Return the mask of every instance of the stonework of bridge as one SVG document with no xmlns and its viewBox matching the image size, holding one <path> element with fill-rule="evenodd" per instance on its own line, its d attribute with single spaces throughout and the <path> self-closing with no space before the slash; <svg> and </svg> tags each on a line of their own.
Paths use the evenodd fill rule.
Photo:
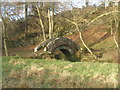
<svg viewBox="0 0 120 90">
<path fill-rule="evenodd" d="M 74 54 L 79 50 L 79 46 L 73 41 L 70 39 L 62 37 L 58 37 L 60 38 L 53 38 L 49 39 L 36 47 L 34 50 L 34 52 L 36 52 L 43 48 L 44 48 L 44 52 L 45 51 L 56 56 L 60 54 L 61 54 L 61 51 L 67 58 L 68 59 L 72 57 L 76 55 Z"/>
</svg>

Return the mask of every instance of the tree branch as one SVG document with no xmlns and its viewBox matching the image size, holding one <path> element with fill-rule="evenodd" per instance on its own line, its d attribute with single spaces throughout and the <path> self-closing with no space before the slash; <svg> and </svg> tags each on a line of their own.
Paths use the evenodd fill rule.
<svg viewBox="0 0 120 90">
<path fill-rule="evenodd" d="M 113 13 L 117 13 L 119 11 L 113 11 L 109 12 L 102 14 L 94 19 L 90 21 L 90 24 L 89 22 L 87 26 L 91 25 L 93 22 L 102 17 L 106 15 L 112 14 Z"/>
<path fill-rule="evenodd" d="M 79 33 L 80 39 L 85 48 L 86 48 L 95 59 L 97 59 L 97 58 L 89 48 L 86 43 L 85 43 L 83 39 L 82 34 L 77 23 L 66 18 L 65 18 L 67 21 L 75 25 L 77 30 Z"/>
</svg>

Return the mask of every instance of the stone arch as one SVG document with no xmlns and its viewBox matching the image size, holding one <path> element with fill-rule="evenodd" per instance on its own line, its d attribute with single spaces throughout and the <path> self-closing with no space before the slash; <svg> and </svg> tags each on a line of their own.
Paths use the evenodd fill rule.
<svg viewBox="0 0 120 90">
<path fill-rule="evenodd" d="M 48 44 L 46 47 L 47 47 L 47 49 L 50 53 L 54 53 L 54 51 L 61 48 L 64 49 L 68 50 L 68 51 L 72 53 L 70 54 L 73 54 L 77 52 L 78 51 L 78 47 L 76 43 L 70 39 L 62 37 L 58 38 L 57 38 L 52 41 L 49 43 Z"/>
<path fill-rule="evenodd" d="M 56 38 L 50 39 L 45 42 L 44 41 L 41 45 L 37 46 L 36 50 L 41 48 L 42 47 L 46 49 L 44 50 L 51 54 L 56 55 L 57 50 L 58 51 L 61 51 L 66 57 L 66 58 L 70 60 L 71 58 L 75 56 L 75 54 L 78 50 L 79 48 L 75 42 L 70 39 L 62 37 L 58 38 Z"/>
</svg>

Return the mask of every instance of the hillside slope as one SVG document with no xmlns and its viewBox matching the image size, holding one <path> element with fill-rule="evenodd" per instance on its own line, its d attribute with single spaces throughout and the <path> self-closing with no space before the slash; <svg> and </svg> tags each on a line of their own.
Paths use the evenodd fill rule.
<svg viewBox="0 0 120 90">
<path fill-rule="evenodd" d="M 83 32 L 83 35 L 82 35 L 85 42 L 89 47 L 90 48 L 94 49 L 93 50 L 93 53 L 97 55 L 101 54 L 102 53 L 101 59 L 103 59 L 103 61 L 118 62 L 118 54 L 117 49 L 115 44 L 114 39 L 112 35 L 111 36 L 109 31 L 108 33 L 108 28 L 109 30 L 108 26 L 104 25 L 97 25 L 99 26 L 92 27 L 87 30 L 88 31 Z M 13 55 L 15 54 L 19 56 L 24 56 L 24 57 L 28 56 L 32 54 L 34 55 L 33 50 L 39 43 L 35 45 L 24 46 L 26 47 L 9 48 L 9 55 Z M 79 47 L 84 47 L 81 42 L 80 37 L 79 39 L 79 34 L 77 33 L 73 34 L 71 34 L 64 36 L 66 37 L 73 40 L 74 41 L 79 45 L 81 46 Z M 82 56 L 85 57 L 89 56 L 88 59 L 89 60 L 90 58 L 93 59 L 90 54 L 86 53 Z M 112 55 L 113 54 L 115 55 Z"/>
</svg>

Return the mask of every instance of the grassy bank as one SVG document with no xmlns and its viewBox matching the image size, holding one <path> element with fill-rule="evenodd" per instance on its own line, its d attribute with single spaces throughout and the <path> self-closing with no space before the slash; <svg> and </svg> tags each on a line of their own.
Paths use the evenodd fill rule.
<svg viewBox="0 0 120 90">
<path fill-rule="evenodd" d="M 72 62 L 60 60 L 51 60 L 33 59 L 24 59 L 16 57 L 3 57 L 3 64 L 2 68 L 3 72 L 3 87 L 6 88 L 47 88 L 67 88 L 65 87 L 74 88 L 109 88 L 117 87 L 118 85 L 118 64 L 114 63 L 108 63 L 90 62 Z"/>
</svg>

